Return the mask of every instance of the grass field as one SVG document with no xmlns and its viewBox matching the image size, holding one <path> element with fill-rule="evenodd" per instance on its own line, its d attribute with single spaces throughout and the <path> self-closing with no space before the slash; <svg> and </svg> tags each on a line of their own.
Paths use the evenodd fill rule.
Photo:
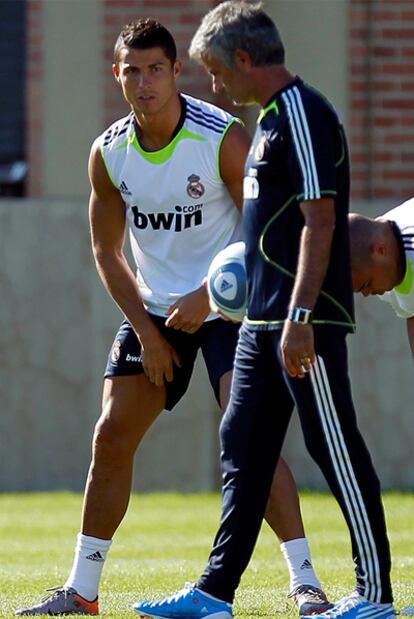
<svg viewBox="0 0 414 619">
<path fill-rule="evenodd" d="M 130 605 L 138 599 L 163 595 L 181 588 L 184 582 L 195 580 L 204 566 L 217 524 L 219 513 L 219 495 L 191 495 L 155 494 L 133 496 L 127 516 L 115 538 L 104 573 L 100 595 L 101 613 L 107 617 L 135 617 Z M 0 617 L 11 617 L 15 608 L 39 600 L 46 587 L 61 584 L 65 580 L 71 565 L 81 506 L 81 495 L 68 493 L 44 493 L 40 494 L 0 494 Z M 301 493 L 302 508 L 317 573 L 330 597 L 335 599 L 349 592 L 354 583 L 349 537 L 337 505 L 328 494 Z M 286 601 L 288 581 L 286 568 L 277 544 L 268 527 L 264 525 L 251 563 L 244 576 L 236 597 L 234 612 L 237 617 L 296 617 L 296 612 Z M 414 494 L 386 493 L 384 499 L 393 556 L 393 578 L 395 601 L 397 610 L 414 603 Z"/>
</svg>

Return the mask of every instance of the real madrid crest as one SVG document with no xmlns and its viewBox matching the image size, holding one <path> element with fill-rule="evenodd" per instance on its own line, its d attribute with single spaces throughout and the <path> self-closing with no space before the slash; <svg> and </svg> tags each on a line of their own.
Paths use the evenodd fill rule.
<svg viewBox="0 0 414 619">
<path fill-rule="evenodd" d="M 205 187 L 203 185 L 200 181 L 200 177 L 196 174 L 192 174 L 187 179 L 189 182 L 186 189 L 189 196 L 194 199 L 199 199 L 203 195 L 205 191 Z"/>
<path fill-rule="evenodd" d="M 119 361 L 121 350 L 121 342 L 120 340 L 116 340 L 113 346 L 111 355 L 111 359 L 113 363 L 117 363 Z"/>
<path fill-rule="evenodd" d="M 255 157 L 256 161 L 261 161 L 263 158 L 265 153 L 265 149 L 267 142 L 266 136 L 262 136 L 255 150 Z"/>
</svg>

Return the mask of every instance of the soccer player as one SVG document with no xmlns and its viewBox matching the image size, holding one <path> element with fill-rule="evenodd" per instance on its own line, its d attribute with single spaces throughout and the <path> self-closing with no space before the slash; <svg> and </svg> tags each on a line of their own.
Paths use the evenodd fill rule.
<svg viewBox="0 0 414 619">
<path fill-rule="evenodd" d="M 413 358 L 414 358 L 414 197 L 392 209 L 376 219 L 372 219 L 356 213 L 351 213 L 349 217 L 352 273 L 353 290 L 359 292 L 365 296 L 372 295 L 380 295 L 381 299 L 391 304 L 397 315 L 406 320 L 408 338 Z"/>
<path fill-rule="evenodd" d="M 381 300 L 390 303 L 398 317 L 406 320 L 408 339 L 413 359 L 414 359 L 414 198 L 412 198 L 375 219 L 370 218 L 356 213 L 350 213 L 349 218 L 351 258 L 353 290 L 366 296 L 371 295 L 378 295 Z M 409 615 L 414 615 L 414 605 L 404 609 L 400 614 Z"/>
<path fill-rule="evenodd" d="M 241 327 L 235 358 L 231 398 L 221 424 L 223 499 L 220 524 L 206 568 L 196 584 L 160 601 L 135 603 L 134 609 L 144 618 L 231 619 L 234 594 L 252 554 L 262 522 L 273 473 L 295 404 L 298 411 L 308 450 L 321 469 L 340 506 L 349 528 L 356 571 L 355 591 L 320 616 L 325 619 L 394 618 L 390 577 L 390 555 L 378 478 L 357 425 L 348 378 L 346 335 L 354 329 L 348 226 L 349 192 L 349 168 L 345 132 L 332 105 L 320 94 L 288 71 L 284 63 L 284 49 L 276 26 L 259 5 L 231 0 L 219 4 L 205 16 L 190 46 L 190 55 L 203 63 L 210 74 L 215 92 L 224 92 L 238 104 L 260 103 L 262 109 L 245 167 L 243 221 L 249 296 L 247 315 Z"/>
<path fill-rule="evenodd" d="M 176 81 L 181 69 L 173 37 L 160 23 L 152 19 L 140 19 L 122 29 L 115 46 L 113 73 L 131 109 L 130 113 L 110 126 L 93 144 L 89 164 L 91 185 L 90 220 L 92 243 L 97 269 L 108 292 L 125 316 L 111 349 L 105 373 L 102 414 L 96 425 L 93 443 L 93 455 L 85 492 L 81 531 L 78 535 L 72 571 L 65 583 L 39 604 L 16 612 L 20 615 L 51 614 L 98 614 L 98 583 L 111 540 L 126 511 L 130 495 L 133 456 L 147 430 L 164 408 L 171 410 L 187 390 L 197 352 L 202 351 L 217 400 L 224 410 L 228 400 L 238 326 L 210 313 L 206 290 L 202 283 L 214 255 L 232 241 L 240 239 L 240 215 L 235 205 L 241 208 L 243 168 L 251 139 L 235 118 L 211 104 L 177 92 Z M 301 520 L 295 483 L 282 460 L 277 468 L 266 517 L 278 534 L 291 576 L 292 595 L 301 612 L 320 611 L 330 606 L 320 587 L 312 566 Z M 126 220 L 137 270 L 136 278 L 127 263 L 123 249 Z"/>
</svg>

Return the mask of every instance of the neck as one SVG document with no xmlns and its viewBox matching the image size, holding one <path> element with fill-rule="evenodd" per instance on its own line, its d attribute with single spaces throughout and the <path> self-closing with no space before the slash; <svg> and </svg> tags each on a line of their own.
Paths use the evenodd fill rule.
<svg viewBox="0 0 414 619">
<path fill-rule="evenodd" d="M 142 147 L 148 150 L 153 151 L 161 149 L 169 144 L 181 117 L 182 108 L 180 99 L 178 93 L 175 93 L 173 97 L 158 111 L 154 113 L 148 114 L 143 113 L 138 110 L 133 110 L 134 112 L 137 136 Z"/>
<path fill-rule="evenodd" d="M 257 103 L 264 107 L 271 97 L 278 91 L 284 88 L 294 80 L 295 76 L 289 72 L 284 65 L 274 65 L 269 67 L 258 67 L 254 69 L 255 74 L 254 79 L 255 98 Z"/>
</svg>

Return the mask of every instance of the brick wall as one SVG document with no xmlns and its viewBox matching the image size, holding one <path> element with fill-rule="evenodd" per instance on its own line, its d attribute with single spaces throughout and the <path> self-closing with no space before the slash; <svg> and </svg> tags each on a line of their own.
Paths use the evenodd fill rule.
<svg viewBox="0 0 414 619">
<path fill-rule="evenodd" d="M 35 198 L 43 195 L 42 165 L 43 161 L 43 111 L 44 99 L 43 95 L 44 85 L 44 70 L 43 29 L 44 21 L 42 0 L 30 0 L 26 5 L 27 58 L 26 71 L 26 157 L 29 164 L 27 184 L 27 194 Z"/>
<path fill-rule="evenodd" d="M 373 199 L 384 198 L 397 202 L 414 194 L 414 0 L 351 0 L 349 13 L 350 35 L 349 43 L 350 55 L 350 137 L 353 195 L 356 199 Z"/>
<path fill-rule="evenodd" d="M 349 0 L 349 133 L 351 153 L 353 197 L 357 199 L 389 199 L 396 202 L 414 194 L 414 0 Z M 103 128 L 129 111 L 119 89 L 114 82 L 111 71 L 113 45 L 122 25 L 139 16 L 153 16 L 166 25 L 176 39 L 179 55 L 184 64 L 183 71 L 178 83 L 180 89 L 195 95 L 214 100 L 230 109 L 225 99 L 216 99 L 211 95 L 209 80 L 203 69 L 188 59 L 187 50 L 194 31 L 206 11 L 217 4 L 220 0 L 102 0 L 102 33 L 105 57 L 105 72 L 103 99 Z M 27 158 L 29 163 L 28 196 L 44 196 L 43 169 L 44 94 L 45 82 L 43 63 L 45 51 L 44 0 L 29 0 L 27 6 Z"/>
<path fill-rule="evenodd" d="M 105 122 L 107 126 L 116 119 L 128 113 L 129 109 L 121 94 L 120 88 L 115 85 L 111 70 L 114 43 L 123 25 L 139 17 L 152 17 L 158 19 L 173 35 L 177 45 L 178 57 L 183 63 L 183 70 L 178 83 L 181 90 L 196 96 L 207 98 L 213 98 L 209 89 L 209 79 L 204 70 L 193 62 L 189 60 L 187 51 L 193 34 L 205 13 L 218 3 L 216 0 L 139 0 L 103 0 L 104 8 L 104 27 L 105 61 L 107 72 L 105 78 Z"/>
</svg>

